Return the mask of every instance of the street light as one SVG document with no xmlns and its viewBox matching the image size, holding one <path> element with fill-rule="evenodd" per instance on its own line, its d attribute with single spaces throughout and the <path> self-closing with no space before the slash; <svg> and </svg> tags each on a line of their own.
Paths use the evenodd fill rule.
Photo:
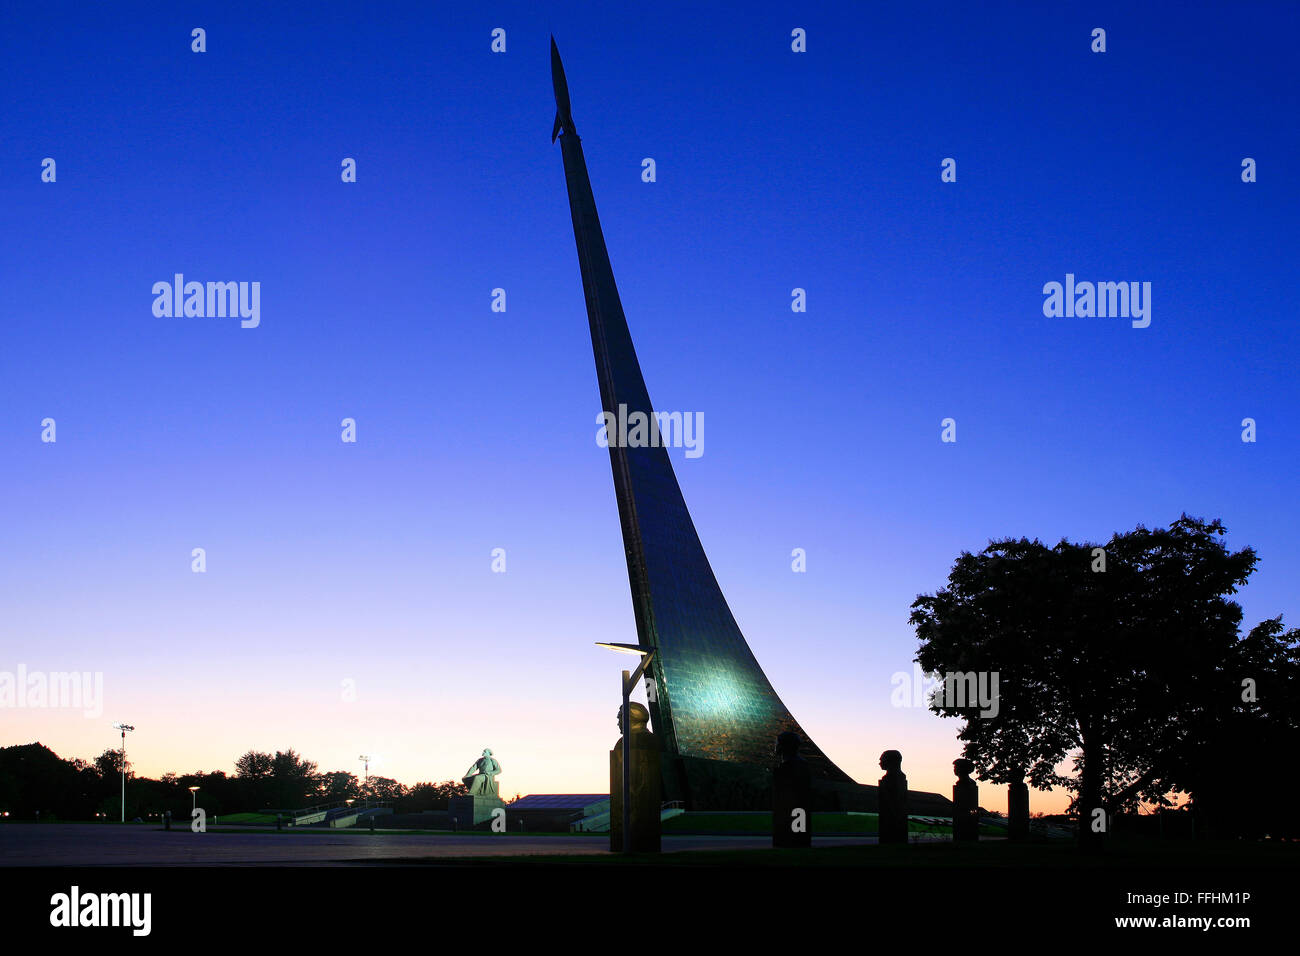
<svg viewBox="0 0 1300 956">
<path fill-rule="evenodd" d="M 362 754 L 364 755 L 359 755 L 358 760 L 363 761 L 364 765 L 365 783 L 368 784 L 368 765 L 371 758 L 369 755 Z"/>
<path fill-rule="evenodd" d="M 201 788 L 198 786 L 191 786 L 188 788 L 192 794 L 192 815 L 193 817 L 193 812 L 196 808 L 196 799 L 197 791 Z"/>
<path fill-rule="evenodd" d="M 655 653 L 655 649 L 645 645 L 603 642 L 596 642 L 597 645 L 621 653 L 641 656 L 641 661 L 634 672 L 622 671 L 621 691 L 622 695 L 621 721 L 622 739 L 622 853 L 631 853 L 630 821 L 630 694 L 638 684 Z"/>
<path fill-rule="evenodd" d="M 125 823 L 125 768 L 126 764 L 125 745 L 125 736 L 128 731 L 134 731 L 134 726 L 123 723 L 120 723 L 112 725 L 121 732 L 121 823 Z"/>
</svg>

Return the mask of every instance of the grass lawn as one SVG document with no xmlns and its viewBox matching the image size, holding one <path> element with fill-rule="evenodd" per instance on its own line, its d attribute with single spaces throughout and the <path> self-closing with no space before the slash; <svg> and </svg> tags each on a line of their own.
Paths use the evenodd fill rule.
<svg viewBox="0 0 1300 956">
<path fill-rule="evenodd" d="M 224 825 L 274 824 L 276 818 L 274 814 L 250 812 L 222 814 L 217 815 L 217 825 Z"/>
</svg>

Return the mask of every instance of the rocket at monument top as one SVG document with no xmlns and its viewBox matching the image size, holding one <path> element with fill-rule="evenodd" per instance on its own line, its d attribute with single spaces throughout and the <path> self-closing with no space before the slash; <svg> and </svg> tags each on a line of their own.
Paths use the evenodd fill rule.
<svg viewBox="0 0 1300 956">
<path fill-rule="evenodd" d="M 572 120 L 568 89 L 563 67 L 553 35 L 551 41 L 551 70 L 557 111 L 552 133 L 552 142 L 554 142 L 561 130 L 576 136 L 576 130 Z"/>
</svg>

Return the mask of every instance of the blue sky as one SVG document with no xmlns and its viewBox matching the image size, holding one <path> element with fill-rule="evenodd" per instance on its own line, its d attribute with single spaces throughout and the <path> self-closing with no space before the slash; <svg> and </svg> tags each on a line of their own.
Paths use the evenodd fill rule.
<svg viewBox="0 0 1300 956">
<path fill-rule="evenodd" d="M 599 403 L 558 147 L 552 146 L 548 34 L 558 41 L 622 299 L 655 405 L 705 415 L 705 455 L 674 463 L 706 549 L 743 630 L 784 700 L 832 759 L 868 783 L 881 749 L 901 748 L 913 787 L 947 790 L 956 724 L 889 706 L 890 674 L 911 668 L 910 602 L 941 585 L 956 554 L 1005 535 L 1093 540 L 1188 513 L 1225 520 L 1233 547 L 1255 546 L 1262 565 L 1242 597 L 1248 622 L 1298 609 L 1296 274 L 1299 147 L 1294 5 L 940 5 L 548 6 L 304 5 L 298 11 L 224 2 L 157 11 L 146 5 L 11 4 L 0 42 L 5 134 L 0 139 L 0 318 L 0 666 L 104 671 L 107 712 L 100 721 L 58 711 L 7 713 L 4 744 L 40 739 L 64 755 L 92 756 L 116 740 L 109 719 L 133 720 L 140 771 L 228 768 L 243 750 L 294 746 L 331 770 L 377 752 L 375 771 L 409 781 L 454 777 L 487 745 L 503 760 L 502 792 L 601 789 L 621 663 L 591 645 L 634 636 L 607 455 L 594 441 Z M 260 281 L 262 322 L 153 316 L 151 286 L 180 272 L 197 281 Z M 1152 322 L 1043 316 L 1042 285 L 1065 278 L 1152 282 Z M 206 548 L 208 573 L 190 573 L 191 548 Z M 358 443 L 340 442 L 342 418 L 357 419 Z M 340 182 L 342 158 L 357 159 L 358 182 Z M 807 313 L 790 312 L 792 288 L 807 289 Z M 940 443 L 942 418 L 957 420 L 957 443 Z M 940 183 L 943 158 L 957 159 L 957 183 Z M 1241 182 L 1242 158 L 1258 161 L 1258 183 Z M 794 547 L 808 551 L 807 574 L 789 570 Z M 190 52 L 192 28 L 207 30 L 207 53 Z M 790 51 L 792 28 L 807 29 L 807 53 Z M 1107 52 L 1090 52 L 1092 28 L 1107 29 Z M 1240 441 L 1242 418 L 1258 421 L 1258 442 Z M 44 417 L 57 420 L 57 443 L 39 441 Z M 57 160 L 57 182 L 40 182 L 42 158 Z M 489 51 L 494 27 L 508 31 L 505 54 Z M 507 549 L 507 573 L 490 571 L 495 547 Z M 642 158 L 656 159 L 657 182 L 641 182 Z M 507 291 L 506 313 L 489 309 L 495 287 Z M 356 681 L 356 701 L 340 701 L 340 681 Z"/>
</svg>

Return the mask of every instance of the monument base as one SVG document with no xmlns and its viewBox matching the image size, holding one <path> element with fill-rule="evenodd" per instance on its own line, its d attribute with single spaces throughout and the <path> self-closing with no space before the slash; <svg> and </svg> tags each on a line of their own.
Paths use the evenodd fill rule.
<svg viewBox="0 0 1300 956">
<path fill-rule="evenodd" d="M 505 803 L 496 795 L 483 795 L 481 796 L 457 796 L 449 798 L 448 809 L 448 817 L 452 829 L 487 829 L 493 818 L 493 812 L 498 809 L 504 809 Z"/>
<path fill-rule="evenodd" d="M 664 800 L 680 801 L 687 811 L 771 811 L 773 798 L 771 769 L 762 766 L 712 760 L 703 758 L 665 755 L 663 762 Z M 813 777 L 811 810 L 818 812 L 879 812 L 878 787 L 848 780 L 830 780 Z M 906 813 L 949 817 L 953 815 L 953 804 L 940 794 L 909 790 Z"/>
</svg>

